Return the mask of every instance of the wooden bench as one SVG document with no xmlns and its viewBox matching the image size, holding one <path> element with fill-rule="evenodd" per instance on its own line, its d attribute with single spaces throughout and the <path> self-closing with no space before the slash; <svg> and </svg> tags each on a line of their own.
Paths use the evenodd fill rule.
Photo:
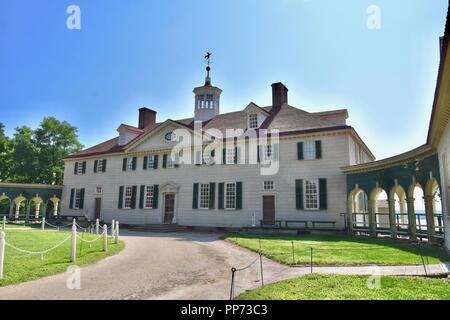
<svg viewBox="0 0 450 320">
<path fill-rule="evenodd" d="M 304 224 L 304 228 L 307 229 L 308 229 L 308 222 L 310 221 L 306 220 L 286 220 L 285 223 L 285 227 L 288 228 L 289 228 L 289 223 L 297 223 Z"/>
<path fill-rule="evenodd" d="M 331 229 L 335 229 L 336 225 L 336 221 L 311 221 L 312 225 L 312 228 L 315 229 L 316 229 L 316 224 L 322 224 L 331 225 Z"/>
</svg>

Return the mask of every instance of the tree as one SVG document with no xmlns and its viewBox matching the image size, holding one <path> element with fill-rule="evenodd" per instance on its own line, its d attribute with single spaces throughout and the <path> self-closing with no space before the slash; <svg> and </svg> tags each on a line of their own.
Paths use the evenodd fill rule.
<svg viewBox="0 0 450 320">
<path fill-rule="evenodd" d="M 35 130 L 33 135 L 36 147 L 39 151 L 38 158 L 39 168 L 36 179 L 39 183 L 52 184 L 63 184 L 64 166 L 63 158 L 73 153 L 81 151 L 83 147 L 78 140 L 77 132 L 77 128 L 72 126 L 66 121 L 60 121 L 53 117 L 48 117 L 43 119 L 39 127 Z"/>
<path fill-rule="evenodd" d="M 33 139 L 33 130 L 26 126 L 15 128 L 15 133 L 13 139 L 11 140 L 12 156 L 11 174 L 9 180 L 13 182 L 22 183 L 38 183 L 36 179 L 40 166 L 38 160 L 39 149 L 37 148 L 34 140 Z"/>
<path fill-rule="evenodd" d="M 11 174 L 11 153 L 10 142 L 4 131 L 4 127 L 3 123 L 0 123 L 0 182 L 7 181 Z"/>
<path fill-rule="evenodd" d="M 4 133 L 4 125 L 0 123 L 0 182 L 34 183 L 43 184 L 63 184 L 64 165 L 63 158 L 75 152 L 80 151 L 83 147 L 78 140 L 77 133 L 77 129 L 65 121 L 61 122 L 53 117 L 49 117 L 44 119 L 36 130 L 23 126 L 15 129 L 14 137 L 10 140 Z"/>
</svg>

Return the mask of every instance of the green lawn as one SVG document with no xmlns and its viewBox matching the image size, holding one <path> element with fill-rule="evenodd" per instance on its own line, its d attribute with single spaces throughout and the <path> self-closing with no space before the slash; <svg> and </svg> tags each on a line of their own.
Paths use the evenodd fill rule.
<svg viewBox="0 0 450 320">
<path fill-rule="evenodd" d="M 241 295 L 238 299 L 245 300 L 450 300 L 450 283 L 448 279 L 439 279 L 419 277 L 404 277 L 382 276 L 379 289 L 369 289 L 368 284 L 369 276 L 323 275 L 313 274 L 307 275 L 273 284 L 264 287 Z"/>
<path fill-rule="evenodd" d="M 413 265 L 422 264 L 421 252 L 430 265 L 445 261 L 450 261 L 448 254 L 441 247 L 422 245 L 420 246 L 397 240 L 390 239 L 336 235 L 306 235 L 302 236 L 274 235 L 234 234 L 229 234 L 224 238 L 238 245 L 257 252 L 261 252 L 267 257 L 284 264 L 310 264 L 311 248 L 313 248 L 313 264 L 318 265 Z M 294 242 L 294 257 L 292 253 L 292 242 Z"/>
<path fill-rule="evenodd" d="M 36 279 L 58 273 L 65 272 L 72 263 L 70 261 L 70 239 L 60 247 L 43 256 L 45 260 L 41 261 L 41 255 L 31 255 L 19 252 L 9 247 L 6 247 L 5 254 L 4 275 L 4 279 L 0 281 L 0 286 L 8 285 Z M 5 229 L 6 241 L 14 246 L 31 251 L 42 251 L 50 248 L 70 236 L 70 232 L 60 231 L 24 230 L 11 230 Z M 80 266 L 93 263 L 106 257 L 117 253 L 124 248 L 124 244 L 121 240 L 118 244 L 114 244 L 112 239 L 108 241 L 109 245 L 106 253 L 102 251 L 103 244 L 101 239 L 92 244 L 91 249 L 88 243 L 82 243 L 80 239 L 77 242 L 77 260 L 75 265 Z M 85 234 L 83 237 L 89 241 L 95 238 L 99 235 Z"/>
</svg>

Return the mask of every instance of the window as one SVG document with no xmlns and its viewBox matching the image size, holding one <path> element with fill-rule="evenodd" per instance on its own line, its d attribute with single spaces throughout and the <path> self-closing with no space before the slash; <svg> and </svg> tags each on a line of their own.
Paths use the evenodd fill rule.
<svg viewBox="0 0 450 320">
<path fill-rule="evenodd" d="M 124 208 L 127 209 L 131 209 L 132 201 L 132 195 L 133 191 L 132 186 L 126 186 L 125 189 L 124 195 L 124 199 L 123 204 L 124 202 Z"/>
<path fill-rule="evenodd" d="M 206 107 L 210 109 L 213 109 L 214 107 L 214 95 L 212 94 L 208 94 L 206 95 L 207 101 L 207 105 Z"/>
<path fill-rule="evenodd" d="M 127 158 L 127 167 L 126 165 L 127 171 L 132 171 L 133 169 L 133 158 Z"/>
<path fill-rule="evenodd" d="M 154 186 L 146 186 L 145 191 L 145 208 L 148 209 L 152 209 L 153 207 L 153 206 Z"/>
<path fill-rule="evenodd" d="M 225 202 L 225 208 L 228 209 L 235 209 L 236 207 L 236 183 L 226 183 Z"/>
<path fill-rule="evenodd" d="M 103 171 L 103 166 L 104 162 L 103 160 L 99 160 L 98 162 L 97 160 L 97 171 L 95 172 L 99 173 L 102 173 Z"/>
<path fill-rule="evenodd" d="M 155 164 L 156 158 L 153 154 L 152 156 L 148 156 L 147 164 L 147 168 L 151 169 L 155 168 Z"/>
<path fill-rule="evenodd" d="M 208 184 L 200 184 L 200 201 L 199 208 L 202 209 L 209 209 L 209 189 L 210 185 Z"/>
<path fill-rule="evenodd" d="M 170 156 L 172 155 L 167 155 L 166 169 L 167 168 L 169 168 L 170 169 L 175 167 L 175 161 L 174 157 Z"/>
<path fill-rule="evenodd" d="M 315 141 L 306 141 L 308 142 L 304 142 L 304 158 L 305 160 L 309 160 L 316 159 L 316 145 Z"/>
<path fill-rule="evenodd" d="M 263 188 L 265 190 L 273 190 L 275 189 L 274 184 L 274 182 L 272 181 L 264 181 Z"/>
<path fill-rule="evenodd" d="M 83 174 L 84 163 L 82 162 L 78 162 L 77 165 L 77 170 L 76 174 L 79 175 Z"/>
<path fill-rule="evenodd" d="M 198 109 L 200 109 L 204 108 L 204 103 L 205 103 L 204 99 L 205 99 L 204 95 L 199 95 L 198 98 Z"/>
<path fill-rule="evenodd" d="M 310 210 L 318 210 L 319 208 L 319 194 L 318 181 L 316 180 L 305 180 L 304 182 L 305 198 L 305 209 Z"/>
<path fill-rule="evenodd" d="M 268 162 L 272 160 L 273 156 L 273 146 L 271 145 L 267 145 L 263 146 L 263 162 Z"/>
<path fill-rule="evenodd" d="M 82 193 L 81 189 L 75 189 L 74 207 L 74 209 L 80 209 L 81 205 L 81 191 Z"/>
<path fill-rule="evenodd" d="M 235 149 L 233 148 L 229 149 L 226 149 L 226 164 L 234 164 L 235 162 Z"/>
<path fill-rule="evenodd" d="M 101 186 L 97 186 L 95 190 L 95 194 L 99 194 L 97 195 L 103 194 L 103 187 Z"/>
<path fill-rule="evenodd" d="M 258 118 L 257 114 L 250 114 L 249 117 L 249 128 L 258 128 Z"/>
<path fill-rule="evenodd" d="M 210 153 L 206 152 L 203 152 L 202 157 L 202 164 L 209 165 L 211 161 L 211 157 Z"/>
</svg>

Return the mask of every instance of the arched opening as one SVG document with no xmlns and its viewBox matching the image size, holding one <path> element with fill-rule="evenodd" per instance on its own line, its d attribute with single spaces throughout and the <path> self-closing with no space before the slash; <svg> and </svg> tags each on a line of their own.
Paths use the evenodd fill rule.
<svg viewBox="0 0 450 320">
<path fill-rule="evenodd" d="M 10 198 L 4 195 L 3 195 L 1 196 L 0 197 L 0 216 L 3 220 L 3 216 L 9 217 L 11 201 Z"/>
<path fill-rule="evenodd" d="M 412 186 L 412 191 L 410 191 L 410 195 L 414 200 L 414 213 L 416 220 L 416 226 L 418 234 L 422 236 L 427 236 L 427 220 L 425 206 L 424 192 L 420 184 L 416 184 Z"/>
<path fill-rule="evenodd" d="M 356 229 L 369 229 L 368 203 L 368 198 L 366 192 L 361 189 L 357 188 L 351 192 L 349 198 L 349 207 L 351 211 L 352 220 L 353 228 Z"/>
<path fill-rule="evenodd" d="M 406 203 L 406 194 L 404 190 L 400 185 L 397 185 L 392 188 L 390 195 L 390 197 L 395 202 L 393 207 L 395 212 L 395 227 L 397 234 L 401 235 L 404 234 L 408 234 L 409 224 L 409 220 Z"/>
<path fill-rule="evenodd" d="M 36 196 L 30 200 L 30 211 L 28 219 L 31 220 L 39 220 L 42 218 L 43 214 L 43 201 L 40 197 Z"/>
<path fill-rule="evenodd" d="M 46 219 L 57 219 L 60 215 L 60 199 L 54 196 L 55 197 L 50 198 L 46 203 L 46 208 L 45 213 Z"/>
<path fill-rule="evenodd" d="M 27 208 L 28 204 L 26 198 L 22 197 L 24 196 L 20 196 L 13 200 L 13 218 L 16 220 L 24 221 L 27 217 Z"/>
<path fill-rule="evenodd" d="M 375 215 L 375 225 L 377 230 L 384 231 L 390 230 L 389 210 L 389 206 L 388 195 L 384 189 L 378 187 L 372 191 L 371 196 L 371 203 L 373 207 L 373 211 Z"/>
<path fill-rule="evenodd" d="M 441 198 L 441 191 L 438 184 L 437 180 L 433 178 L 428 181 L 426 188 L 426 196 L 431 203 L 429 206 L 430 211 L 430 215 L 433 217 L 435 230 L 436 234 L 437 235 L 442 237 L 444 234 L 444 227 L 443 214 Z"/>
</svg>

